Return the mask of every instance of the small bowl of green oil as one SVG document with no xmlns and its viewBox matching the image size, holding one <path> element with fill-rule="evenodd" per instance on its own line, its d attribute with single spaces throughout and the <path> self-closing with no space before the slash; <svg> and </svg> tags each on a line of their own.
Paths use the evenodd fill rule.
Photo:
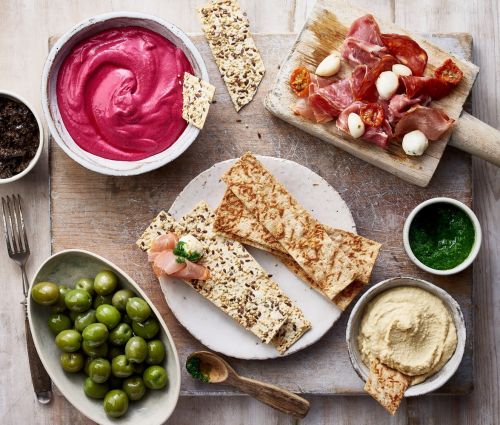
<svg viewBox="0 0 500 425">
<path fill-rule="evenodd" d="M 482 239 L 482 233 L 480 224 L 474 212 L 463 203 L 451 198 L 440 197 L 430 199 L 418 205 L 409 215 L 405 223 L 403 231 L 403 240 L 406 253 L 417 266 L 426 271 L 438 275 L 452 275 L 460 272 L 472 264 L 479 251 Z"/>
</svg>

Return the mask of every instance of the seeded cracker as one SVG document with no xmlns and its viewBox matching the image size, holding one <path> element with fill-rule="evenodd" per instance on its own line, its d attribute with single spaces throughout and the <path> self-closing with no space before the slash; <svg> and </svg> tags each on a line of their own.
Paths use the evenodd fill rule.
<svg viewBox="0 0 500 425">
<path fill-rule="evenodd" d="M 215 87 L 212 85 L 189 73 L 185 72 L 184 74 L 183 87 L 183 108 L 182 115 L 183 119 L 192 124 L 201 130 L 205 122 L 215 91 Z"/>
<path fill-rule="evenodd" d="M 211 269 L 210 277 L 206 282 L 194 281 L 185 282 L 231 317 L 266 343 L 270 343 L 282 354 L 310 328 L 310 324 L 300 311 L 245 249 L 241 244 L 216 235 L 212 228 L 213 214 L 205 203 L 201 203 L 178 223 L 169 213 L 161 212 L 136 243 L 144 251 L 148 250 L 152 241 L 159 235 L 172 231 L 180 236 L 189 233 L 198 238 L 205 246 L 207 254 L 199 263 Z"/>
<path fill-rule="evenodd" d="M 236 0 L 219 0 L 203 6 L 198 9 L 204 33 L 222 77 L 226 85 L 232 101 L 237 112 L 252 100 L 263 77 L 265 72 L 264 64 L 249 30 L 249 24 L 248 20 L 241 10 Z"/>
</svg>

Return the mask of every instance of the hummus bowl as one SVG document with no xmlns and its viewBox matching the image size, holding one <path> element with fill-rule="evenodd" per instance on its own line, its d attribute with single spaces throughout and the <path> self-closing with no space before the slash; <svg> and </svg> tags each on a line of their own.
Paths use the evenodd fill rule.
<svg viewBox="0 0 500 425">
<path fill-rule="evenodd" d="M 164 151 L 140 160 L 125 161 L 107 159 L 93 154 L 81 148 L 70 135 L 64 123 L 58 103 L 57 88 L 58 75 L 64 61 L 78 43 L 101 32 L 115 28 L 132 27 L 141 27 L 159 34 L 181 49 L 187 58 L 197 76 L 208 82 L 209 78 L 205 64 L 199 52 L 187 35 L 174 25 L 155 16 L 132 12 L 113 12 L 92 17 L 79 23 L 58 39 L 52 48 L 47 58 L 42 75 L 41 90 L 41 96 L 43 112 L 51 135 L 64 152 L 83 167 L 102 174 L 121 176 L 142 174 L 158 168 L 172 161 L 182 154 L 195 140 L 201 130 L 189 123 L 174 143 Z"/>
<path fill-rule="evenodd" d="M 406 397 L 416 396 L 426 394 L 436 390 L 446 383 L 453 375 L 459 367 L 464 353 L 466 337 L 466 329 L 464 319 L 459 305 L 446 291 L 426 281 L 420 279 L 409 277 L 397 277 L 382 281 L 369 289 L 359 300 L 354 307 L 349 318 L 346 331 L 346 338 L 349 356 L 352 366 L 361 379 L 366 382 L 369 374 L 369 369 L 364 363 L 358 345 L 358 336 L 361 324 L 367 305 L 379 295 L 388 290 L 403 287 L 416 287 L 424 290 L 435 296 L 443 302 L 445 306 L 449 311 L 455 325 L 457 334 L 457 343 L 456 348 L 450 359 L 447 361 L 441 369 L 421 383 L 410 386 L 405 393 Z"/>
<path fill-rule="evenodd" d="M 140 423 L 146 425 L 158 425 L 164 423 L 171 415 L 177 403 L 180 390 L 181 372 L 176 347 L 165 323 L 155 306 L 136 282 L 122 270 L 107 260 L 91 252 L 75 249 L 70 249 L 54 254 L 43 263 L 35 274 L 30 286 L 30 294 L 28 298 L 28 317 L 34 343 L 43 365 L 54 383 L 68 401 L 83 414 L 92 420 L 100 424 L 115 424 L 130 425 Z M 117 420 L 108 417 L 103 408 L 102 400 L 91 399 L 84 394 L 83 385 L 85 378 L 83 371 L 75 374 L 65 373 L 59 363 L 60 351 L 54 342 L 54 337 L 47 324 L 48 317 L 51 313 L 50 308 L 35 303 L 31 296 L 31 291 L 35 283 L 43 281 L 51 281 L 72 287 L 75 280 L 83 276 L 92 276 L 105 269 L 113 271 L 118 277 L 120 288 L 130 289 L 147 302 L 160 324 L 160 332 L 157 337 L 164 343 L 166 350 L 166 363 L 165 368 L 168 375 L 168 383 L 165 389 L 157 391 L 149 391 L 143 399 L 132 403 L 126 415 Z"/>
</svg>

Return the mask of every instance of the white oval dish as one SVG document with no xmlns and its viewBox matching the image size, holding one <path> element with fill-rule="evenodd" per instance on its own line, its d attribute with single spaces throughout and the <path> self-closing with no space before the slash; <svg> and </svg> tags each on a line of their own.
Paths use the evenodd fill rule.
<svg viewBox="0 0 500 425">
<path fill-rule="evenodd" d="M 410 386 L 405 393 L 406 397 L 416 396 L 426 394 L 439 388 L 447 382 L 456 371 L 460 364 L 464 353 L 466 338 L 466 330 L 465 323 L 461 309 L 457 302 L 444 290 L 426 281 L 420 279 L 409 277 L 397 277 L 382 281 L 369 289 L 358 301 L 351 312 L 346 329 L 346 338 L 349 356 L 352 366 L 360 378 L 366 382 L 369 374 L 369 369 L 363 362 L 359 351 L 357 339 L 361 322 L 365 308 L 370 301 L 383 292 L 390 289 L 398 287 L 407 286 L 417 287 L 427 291 L 441 299 L 450 312 L 457 330 L 457 346 L 455 352 L 443 368 L 420 384 Z"/>
<path fill-rule="evenodd" d="M 160 284 L 166 300 L 171 310 L 177 319 L 192 335 L 210 349 L 234 358 L 261 360 L 282 357 L 272 345 L 263 344 L 260 340 L 183 282 L 172 278 L 161 277 Z M 286 186 L 293 196 L 321 222 L 327 225 L 355 232 L 355 224 L 349 209 L 339 194 L 321 177 L 309 169 L 292 161 L 272 157 L 258 156 L 259 160 Z M 305 348 L 318 341 L 340 317 L 342 311 L 325 297 L 309 287 L 290 271 L 273 254 L 251 247 L 246 248 L 279 285 L 282 290 L 300 307 L 307 319 L 311 320 L 312 328 L 283 355 L 289 355 Z M 216 164 L 193 179 L 178 196 L 169 211 L 175 217 L 179 219 L 203 199 L 215 210 L 220 202 L 227 187 L 220 179 L 221 175 L 235 163 L 235 158 Z"/>
<path fill-rule="evenodd" d="M 403 241 L 405 250 L 412 262 L 424 271 L 437 275 L 452 275 L 460 272 L 469 267 L 478 255 L 482 241 L 482 233 L 481 226 L 477 217 L 471 209 L 463 203 L 455 199 L 444 197 L 437 197 L 426 200 L 413 209 L 407 218 L 404 225 L 403 232 Z M 447 203 L 456 206 L 465 212 L 470 219 L 474 227 L 475 235 L 475 239 L 474 244 L 469 255 L 462 263 L 451 269 L 447 270 L 436 270 L 424 264 L 414 255 L 409 242 L 409 233 L 412 222 L 418 213 L 427 206 L 436 203 Z"/>
<path fill-rule="evenodd" d="M 39 145 L 36 152 L 34 156 L 26 168 L 21 172 L 9 178 L 3 179 L 0 178 L 0 184 L 5 184 L 10 183 L 16 181 L 20 179 L 31 171 L 36 164 L 40 158 L 41 154 L 43 150 L 44 140 L 44 133 L 42 123 L 38 115 L 32 105 L 28 102 L 22 97 L 12 92 L 4 90 L 0 90 L 0 97 L 5 97 L 13 100 L 23 104 L 31 111 L 35 118 L 39 129 Z"/>
<path fill-rule="evenodd" d="M 48 55 L 42 75 L 41 96 L 43 111 L 51 134 L 57 143 L 65 152 L 70 157 L 81 165 L 93 171 L 103 174 L 121 176 L 142 174 L 160 167 L 172 161 L 182 154 L 194 141 L 201 131 L 190 123 L 176 142 L 166 150 L 150 157 L 136 161 L 119 161 L 107 159 L 91 154 L 78 146 L 65 128 L 58 106 L 56 88 L 58 73 L 63 61 L 77 43 L 89 37 L 107 29 L 127 26 L 139 26 L 153 31 L 161 35 L 183 50 L 194 69 L 195 74 L 209 83 L 209 76 L 204 62 L 199 52 L 187 35 L 174 25 L 155 16 L 132 12 L 114 12 L 100 15 L 82 21 L 58 39 Z"/>
<path fill-rule="evenodd" d="M 161 334 L 160 339 L 164 342 L 166 349 L 166 368 L 169 378 L 167 389 L 157 391 L 149 390 L 143 400 L 131 403 L 127 414 L 118 420 L 110 419 L 103 410 L 102 401 L 88 398 L 83 391 L 84 373 L 68 374 L 63 371 L 59 363 L 60 351 L 54 343 L 54 336 L 48 328 L 47 321 L 50 311 L 50 307 L 38 305 L 28 296 L 28 317 L 35 346 L 42 362 L 53 382 L 69 402 L 82 413 L 99 424 L 116 424 L 131 425 L 139 423 L 146 425 L 158 425 L 164 423 L 171 415 L 176 405 L 179 396 L 181 379 L 179 362 L 176 348 L 168 329 L 160 314 L 151 301 L 135 281 L 122 270 L 107 260 L 95 254 L 82 250 L 73 249 L 59 252 L 48 258 L 40 267 L 31 282 L 30 289 L 30 295 L 34 284 L 43 281 L 50 281 L 72 287 L 75 280 L 80 277 L 93 276 L 103 269 L 113 270 L 119 277 L 120 286 L 132 290 L 147 301 L 161 325 Z"/>
</svg>

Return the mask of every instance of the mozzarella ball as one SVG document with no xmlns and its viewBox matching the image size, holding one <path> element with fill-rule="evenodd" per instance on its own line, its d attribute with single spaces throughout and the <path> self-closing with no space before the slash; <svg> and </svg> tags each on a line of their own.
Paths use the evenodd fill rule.
<svg viewBox="0 0 500 425">
<path fill-rule="evenodd" d="M 383 71 L 379 76 L 376 82 L 376 87 L 380 97 L 384 99 L 389 99 L 393 96 L 397 89 L 399 84 L 398 76 L 394 72 L 390 71 Z"/>
<path fill-rule="evenodd" d="M 362 136 L 365 132 L 365 125 L 361 118 L 358 114 L 354 113 L 350 113 L 347 120 L 349 131 L 352 137 L 356 139 Z"/>
<path fill-rule="evenodd" d="M 338 53 L 333 53 L 324 58 L 317 68 L 315 73 L 319 76 L 325 77 L 329 77 L 334 75 L 339 72 L 341 62 Z"/>
<path fill-rule="evenodd" d="M 412 70 L 408 67 L 406 65 L 400 64 L 396 64 L 392 66 L 392 72 L 399 76 L 411 76 L 412 74 Z"/>
<path fill-rule="evenodd" d="M 403 138 L 402 142 L 402 146 L 406 154 L 410 156 L 420 156 L 424 153 L 427 148 L 429 143 L 427 138 L 423 132 L 419 130 L 415 130 L 406 134 Z"/>
</svg>

